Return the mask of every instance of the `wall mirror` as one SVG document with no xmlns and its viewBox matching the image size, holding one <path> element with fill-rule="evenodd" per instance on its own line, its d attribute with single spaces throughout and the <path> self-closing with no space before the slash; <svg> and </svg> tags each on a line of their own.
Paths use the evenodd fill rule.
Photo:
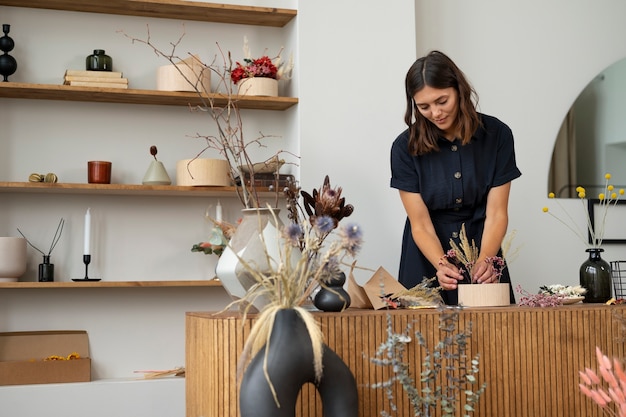
<svg viewBox="0 0 626 417">
<path fill-rule="evenodd" d="M 606 173 L 611 173 L 612 177 L 610 183 L 617 187 L 626 188 L 626 103 L 626 58 L 612 64 L 591 80 L 577 98 L 565 117 L 558 134 L 552 156 L 548 182 L 548 192 L 554 192 L 557 198 L 577 198 L 575 188 L 583 185 L 589 198 L 594 198 L 604 189 Z"/>
</svg>

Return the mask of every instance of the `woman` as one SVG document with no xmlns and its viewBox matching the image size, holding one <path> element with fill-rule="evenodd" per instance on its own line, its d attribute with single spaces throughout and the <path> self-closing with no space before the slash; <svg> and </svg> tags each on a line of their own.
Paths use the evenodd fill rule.
<svg viewBox="0 0 626 417">
<path fill-rule="evenodd" d="M 451 238 L 457 242 L 463 224 L 469 241 L 474 241 L 479 250 L 478 260 L 470 272 L 471 280 L 478 283 L 510 282 L 508 268 L 503 269 L 501 278 L 485 259 L 501 254 L 501 245 L 508 227 L 508 203 L 511 181 L 522 174 L 516 166 L 513 136 L 508 126 L 494 117 L 478 113 L 476 109 L 477 95 L 461 71 L 448 56 L 438 51 L 433 51 L 417 60 L 408 71 L 405 82 L 407 107 L 404 119 L 409 128 L 397 137 L 391 148 L 391 187 L 399 190 L 401 200 L 407 214 L 403 238 L 399 275 L 399 281 L 409 289 L 424 280 L 436 276 L 447 304 L 457 304 L 457 283 L 464 278 L 458 268 L 446 260 L 444 255 L 450 247 L 449 242 Z M 511 288 L 511 303 L 515 301 Z"/>
</svg>

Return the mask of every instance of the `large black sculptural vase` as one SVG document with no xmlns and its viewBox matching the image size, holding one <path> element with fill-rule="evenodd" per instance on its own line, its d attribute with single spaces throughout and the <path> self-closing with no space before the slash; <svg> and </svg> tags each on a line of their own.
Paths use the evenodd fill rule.
<svg viewBox="0 0 626 417">
<path fill-rule="evenodd" d="M 354 376 L 342 359 L 326 345 L 323 346 L 323 374 L 321 380 L 316 384 L 311 340 L 305 325 L 295 309 L 285 309 L 277 312 L 271 335 L 269 344 L 262 348 L 251 361 L 244 374 L 240 388 L 239 402 L 241 417 L 294 417 L 297 398 L 302 386 L 307 383 L 314 383 L 321 397 L 324 417 L 358 417 L 358 394 Z M 277 405 L 264 372 L 264 362 L 267 358 L 267 374 L 276 392 Z"/>
</svg>

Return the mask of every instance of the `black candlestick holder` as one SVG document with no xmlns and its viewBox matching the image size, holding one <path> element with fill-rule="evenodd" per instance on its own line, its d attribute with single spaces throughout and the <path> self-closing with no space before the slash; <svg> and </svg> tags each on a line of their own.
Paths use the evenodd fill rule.
<svg viewBox="0 0 626 417">
<path fill-rule="evenodd" d="M 102 279 L 98 278 L 89 278 L 88 273 L 88 267 L 91 261 L 91 255 L 83 255 L 83 262 L 85 265 L 85 278 L 73 279 L 71 280 L 77 282 L 99 281 Z"/>
</svg>

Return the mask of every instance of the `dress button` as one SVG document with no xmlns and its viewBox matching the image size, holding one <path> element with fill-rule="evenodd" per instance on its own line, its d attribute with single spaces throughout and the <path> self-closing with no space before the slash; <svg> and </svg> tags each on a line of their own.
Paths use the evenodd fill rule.
<svg viewBox="0 0 626 417">
<path fill-rule="evenodd" d="M 461 178 L 461 174 L 460 172 L 456 172 L 455 171 L 454 176 L 456 179 L 460 179 Z"/>
<path fill-rule="evenodd" d="M 457 151 L 457 145 L 452 145 L 451 148 L 452 151 Z"/>
<path fill-rule="evenodd" d="M 452 234 L 452 238 L 456 238 L 454 239 L 458 238 L 459 235 L 458 232 L 453 232 Z"/>
<path fill-rule="evenodd" d="M 456 204 L 461 204 L 462 202 L 462 198 L 456 198 L 455 201 Z"/>
</svg>

